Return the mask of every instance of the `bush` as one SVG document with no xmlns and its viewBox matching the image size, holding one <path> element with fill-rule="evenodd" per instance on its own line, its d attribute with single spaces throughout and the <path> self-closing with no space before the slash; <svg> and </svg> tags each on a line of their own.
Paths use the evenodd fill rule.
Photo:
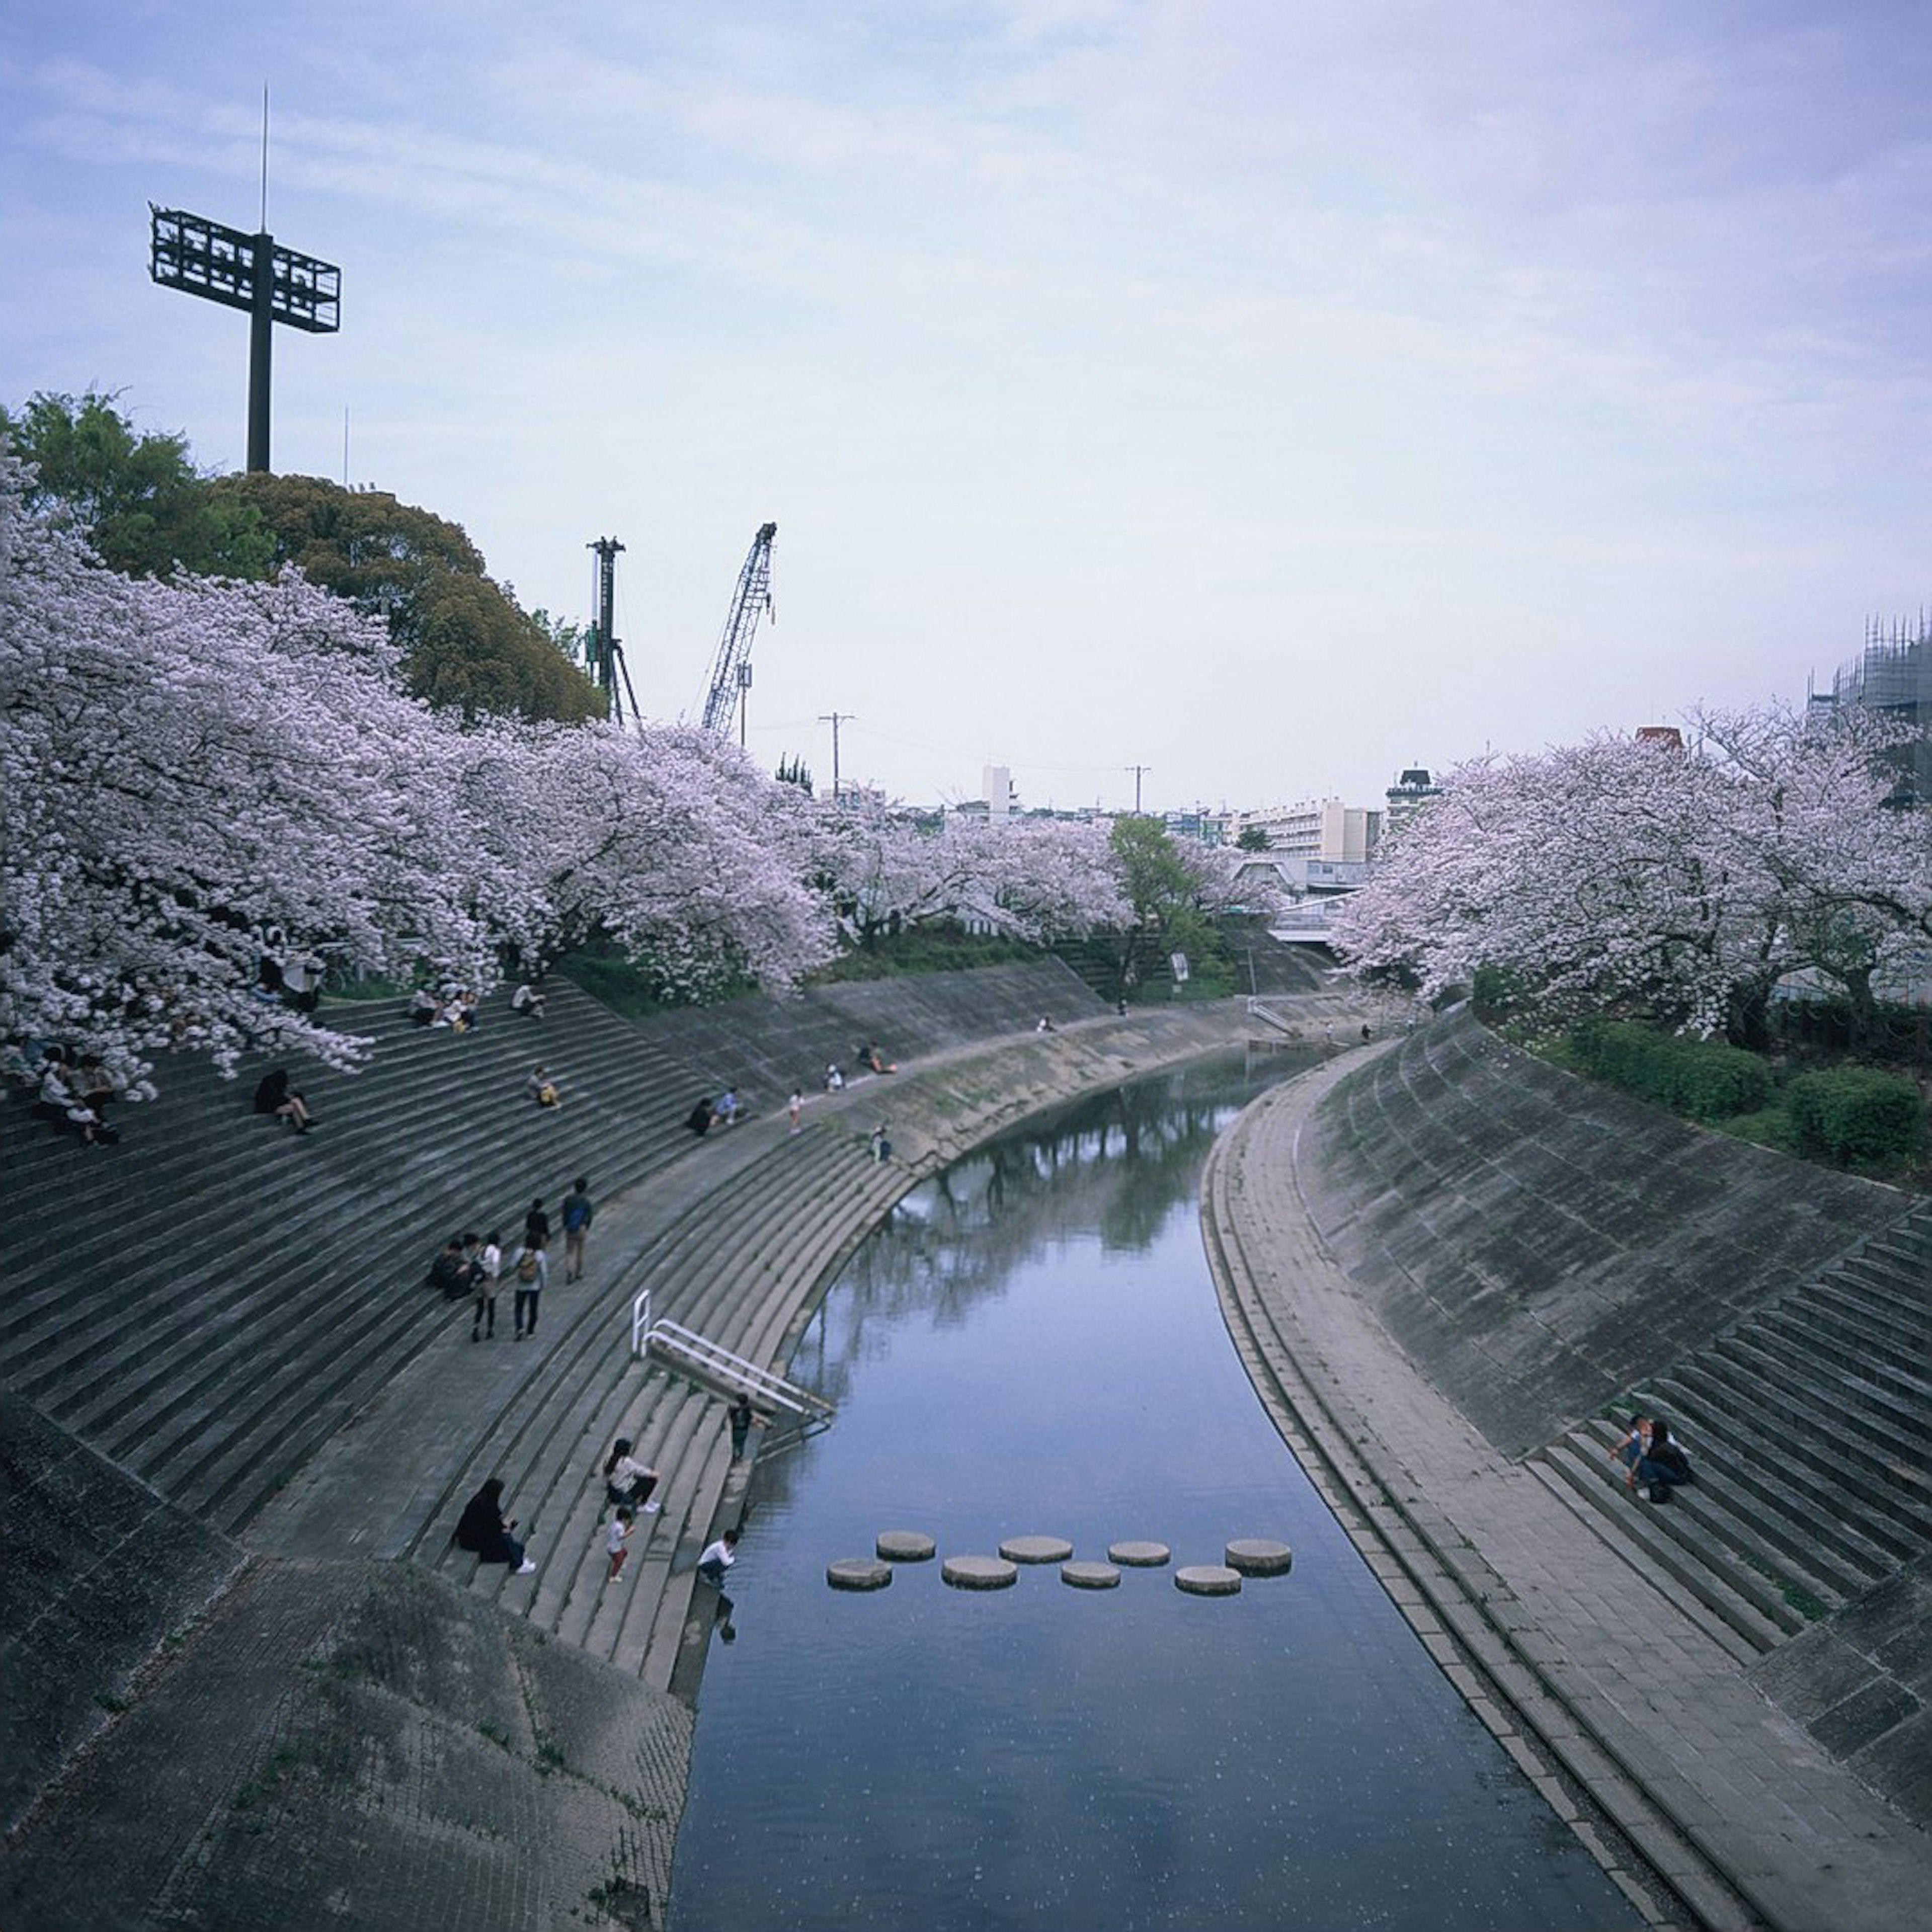
<svg viewBox="0 0 1932 1932">
<path fill-rule="evenodd" d="M 1918 1139 L 1924 1112 L 1917 1089 L 1910 1079 L 1870 1068 L 1849 1066 L 1801 1075 L 1790 1083 L 1786 1101 L 1802 1147 L 1844 1164 L 1855 1161 L 1887 1162 L 1903 1158 L 1911 1152 Z"/>
<path fill-rule="evenodd" d="M 1771 1094 L 1770 1070 L 1756 1055 L 1722 1044 L 1661 1034 L 1639 1024 L 1592 1018 L 1580 1022 L 1571 1031 L 1569 1042 L 1580 1065 L 1593 1075 L 1634 1095 L 1701 1121 L 1713 1122 L 1763 1108 Z"/>
</svg>

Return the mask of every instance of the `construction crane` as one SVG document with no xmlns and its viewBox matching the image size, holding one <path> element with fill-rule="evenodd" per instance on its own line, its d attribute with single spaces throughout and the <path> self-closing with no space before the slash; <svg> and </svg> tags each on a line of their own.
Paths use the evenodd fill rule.
<svg viewBox="0 0 1932 1932">
<path fill-rule="evenodd" d="M 751 649 L 760 616 L 772 611 L 770 584 L 771 550 L 777 528 L 775 522 L 760 525 L 740 572 L 735 594 L 711 669 L 702 709 L 701 728 L 714 733 L 727 730 L 734 705 L 740 706 L 741 744 L 743 740 L 743 710 L 751 683 Z"/>
</svg>

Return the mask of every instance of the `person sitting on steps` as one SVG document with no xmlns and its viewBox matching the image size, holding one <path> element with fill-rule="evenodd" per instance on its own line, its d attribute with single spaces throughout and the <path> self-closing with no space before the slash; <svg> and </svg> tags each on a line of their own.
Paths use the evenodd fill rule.
<svg viewBox="0 0 1932 1932">
<path fill-rule="evenodd" d="M 502 1513 L 503 1483 L 494 1477 L 487 1480 L 465 1506 L 454 1538 L 458 1547 L 476 1555 L 484 1564 L 502 1563 L 511 1566 L 516 1575 L 533 1574 L 537 1566 L 526 1555 L 526 1545 L 509 1534 L 516 1526 L 515 1519 L 506 1520 Z"/>
</svg>

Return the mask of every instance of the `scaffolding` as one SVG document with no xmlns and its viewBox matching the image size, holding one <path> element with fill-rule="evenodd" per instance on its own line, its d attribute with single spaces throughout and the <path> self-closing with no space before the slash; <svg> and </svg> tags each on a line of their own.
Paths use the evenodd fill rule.
<svg viewBox="0 0 1932 1932">
<path fill-rule="evenodd" d="M 1932 805 L 1932 617 L 1922 610 L 1916 619 L 1868 620 L 1863 651 L 1841 664 L 1832 680 L 1831 705 L 1883 712 L 1918 728 L 1920 737 L 1896 754 L 1901 781 L 1888 802 L 1898 806 Z"/>
</svg>

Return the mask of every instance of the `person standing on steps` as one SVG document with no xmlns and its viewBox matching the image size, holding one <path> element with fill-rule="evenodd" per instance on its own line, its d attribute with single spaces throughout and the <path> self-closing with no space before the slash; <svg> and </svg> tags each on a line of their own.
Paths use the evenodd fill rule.
<svg viewBox="0 0 1932 1932">
<path fill-rule="evenodd" d="M 606 1582 L 615 1582 L 621 1574 L 628 1552 L 628 1544 L 635 1514 L 628 1505 L 620 1505 L 616 1509 L 607 1531 L 606 1546 L 610 1563 Z"/>
<path fill-rule="evenodd" d="M 717 1592 L 716 1622 L 721 1625 L 720 1634 L 723 1642 L 735 1641 L 736 1632 L 731 1619 L 735 1606 L 733 1599 L 722 1588 L 727 1573 L 736 1561 L 735 1551 L 740 1537 L 738 1529 L 726 1528 L 721 1538 L 708 1546 L 700 1555 L 697 1568 L 698 1576 Z"/>
<path fill-rule="evenodd" d="M 790 1093 L 788 1103 L 788 1132 L 795 1136 L 800 1131 L 803 1098 L 802 1091 L 795 1086 Z"/>
<path fill-rule="evenodd" d="M 500 1233 L 492 1230 L 476 1257 L 475 1292 L 472 1339 L 473 1343 L 486 1336 L 493 1340 L 496 1295 L 502 1260 Z"/>
<path fill-rule="evenodd" d="M 580 1176 L 573 1181 L 572 1191 L 565 1198 L 560 1211 L 565 1237 L 566 1285 L 581 1279 L 584 1270 L 585 1239 L 594 1216 L 594 1208 L 588 1192 L 588 1179 Z"/>
<path fill-rule="evenodd" d="M 768 1419 L 752 1408 L 747 1392 L 740 1390 L 728 1412 L 731 1444 L 731 1460 L 735 1462 L 742 1460 L 752 1428 L 766 1426 Z"/>
<path fill-rule="evenodd" d="M 527 1234 L 512 1266 L 515 1285 L 513 1311 L 514 1340 L 520 1340 L 536 1332 L 541 1292 L 547 1282 L 547 1262 L 542 1240 Z"/>
<path fill-rule="evenodd" d="M 550 1220 L 545 1210 L 543 1198 L 535 1198 L 526 1213 L 525 1225 L 525 1238 L 526 1244 L 532 1240 L 541 1245 L 547 1246 L 551 1232 Z"/>
</svg>

